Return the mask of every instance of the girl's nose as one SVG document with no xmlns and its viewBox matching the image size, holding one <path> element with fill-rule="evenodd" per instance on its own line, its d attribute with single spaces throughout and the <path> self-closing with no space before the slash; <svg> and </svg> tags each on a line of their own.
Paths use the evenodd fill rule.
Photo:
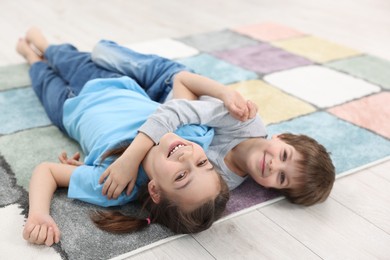
<svg viewBox="0 0 390 260">
<path fill-rule="evenodd" d="M 182 162 L 186 160 L 187 160 L 192 157 L 193 152 L 192 149 L 193 151 L 192 147 L 189 149 L 183 149 L 183 151 L 180 151 L 181 153 L 179 157 L 179 161 Z"/>
</svg>

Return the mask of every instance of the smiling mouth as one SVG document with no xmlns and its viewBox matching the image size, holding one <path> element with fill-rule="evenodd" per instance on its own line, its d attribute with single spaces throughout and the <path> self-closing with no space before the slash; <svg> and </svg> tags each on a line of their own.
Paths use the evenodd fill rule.
<svg viewBox="0 0 390 260">
<path fill-rule="evenodd" d="M 173 148 L 171 148 L 168 154 L 167 158 L 168 158 L 172 155 L 182 147 L 186 146 L 182 143 L 180 143 L 175 145 L 174 144 Z"/>
</svg>

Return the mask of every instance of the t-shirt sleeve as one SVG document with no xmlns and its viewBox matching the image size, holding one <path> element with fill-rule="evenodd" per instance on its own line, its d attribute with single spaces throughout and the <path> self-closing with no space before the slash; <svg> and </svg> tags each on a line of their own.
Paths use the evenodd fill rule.
<svg viewBox="0 0 390 260">
<path fill-rule="evenodd" d="M 139 131 L 144 133 L 150 137 L 155 143 L 158 143 L 161 137 L 168 132 L 173 132 L 179 127 L 188 124 L 200 124 L 215 128 L 215 134 L 223 135 L 227 135 L 234 137 L 237 133 L 241 136 L 257 136 L 260 128 L 263 129 L 264 125 L 258 115 L 252 119 L 242 122 L 233 118 L 220 100 L 210 98 L 206 100 L 198 100 L 192 101 L 181 99 L 173 99 L 162 105 L 158 108 L 154 114 L 150 116 L 146 122 L 140 127 Z"/>
<path fill-rule="evenodd" d="M 68 191 L 68 198 L 76 199 L 96 205 L 106 207 L 123 205 L 127 203 L 136 199 L 137 187 L 135 187 L 129 197 L 123 191 L 117 199 L 108 200 L 106 196 L 102 195 L 102 189 L 104 184 L 99 184 L 98 180 L 106 168 L 105 166 L 95 166 L 83 165 L 76 168 L 73 172 L 71 176 Z"/>
</svg>

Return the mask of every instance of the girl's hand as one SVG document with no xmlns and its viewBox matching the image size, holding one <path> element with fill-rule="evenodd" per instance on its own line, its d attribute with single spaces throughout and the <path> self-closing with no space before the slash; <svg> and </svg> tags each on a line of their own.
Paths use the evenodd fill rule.
<svg viewBox="0 0 390 260">
<path fill-rule="evenodd" d="M 249 100 L 245 100 L 241 94 L 237 91 L 229 87 L 226 87 L 225 91 L 223 92 L 222 101 L 223 101 L 225 106 L 228 110 L 232 117 L 233 117 L 241 121 L 245 121 L 254 117 L 257 113 L 257 107 L 253 102 Z"/>
<path fill-rule="evenodd" d="M 102 190 L 102 194 L 106 196 L 109 199 L 117 199 L 124 189 L 126 188 L 126 194 L 130 195 L 134 187 L 137 178 L 139 165 L 135 163 L 128 163 L 132 161 L 128 161 L 120 157 L 112 163 L 105 171 L 100 177 L 99 182 L 101 185 L 104 181 L 104 185 Z"/>
<path fill-rule="evenodd" d="M 83 165 L 83 163 L 79 161 L 80 159 L 80 154 L 81 153 L 77 152 L 70 158 L 67 157 L 67 154 L 64 150 L 58 157 L 59 161 L 63 164 L 65 164 L 77 166 Z"/>
<path fill-rule="evenodd" d="M 31 243 L 36 244 L 44 244 L 50 247 L 54 243 L 58 243 L 60 240 L 60 231 L 53 219 L 50 215 L 46 214 L 34 213 L 30 213 L 26 222 L 23 232 L 23 238 Z"/>
</svg>

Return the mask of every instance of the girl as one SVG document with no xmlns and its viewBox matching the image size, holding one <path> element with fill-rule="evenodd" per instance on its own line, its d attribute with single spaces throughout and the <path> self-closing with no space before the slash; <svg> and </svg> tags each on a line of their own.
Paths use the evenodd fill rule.
<svg viewBox="0 0 390 260">
<path fill-rule="evenodd" d="M 23 232 L 23 238 L 33 243 L 51 245 L 60 241 L 60 231 L 49 213 L 51 197 L 58 187 L 69 187 L 68 196 L 101 206 L 123 205 L 139 198 L 151 215 L 145 219 L 108 213 L 98 213 L 91 218 L 102 229 L 114 232 L 130 232 L 141 228 L 153 222 L 165 225 L 177 233 L 189 233 L 198 232 L 208 228 L 222 214 L 229 196 L 226 184 L 208 160 L 201 146 L 185 139 L 191 138 L 206 147 L 211 142 L 213 130 L 205 127 L 186 126 L 175 132 L 188 138 L 184 139 L 172 133 L 165 134 L 159 140 L 153 141 L 150 137 L 154 131 L 153 127 L 145 128 L 138 133 L 138 129 L 159 104 L 150 100 L 142 88 L 130 78 L 98 68 L 91 60 L 89 54 L 79 52 L 70 44 L 50 45 L 38 29 L 32 28 L 26 33 L 26 39 L 20 39 L 16 50 L 31 64 L 30 73 L 33 88 L 43 105 L 51 121 L 62 131 L 79 142 L 86 157 L 83 165 L 71 165 L 56 163 L 43 163 L 37 166 L 30 181 L 29 196 L 30 207 L 27 221 Z M 107 168 L 125 149 L 130 154 L 126 163 L 132 171 L 138 172 L 134 187 L 128 195 L 123 193 L 114 200 L 108 200 L 102 193 L 102 185 L 98 183 L 98 179 Z M 44 56 L 45 60 L 30 47 L 32 46 Z M 142 157 L 130 151 L 139 149 Z M 136 139 L 128 146 L 137 134 Z"/>
</svg>

